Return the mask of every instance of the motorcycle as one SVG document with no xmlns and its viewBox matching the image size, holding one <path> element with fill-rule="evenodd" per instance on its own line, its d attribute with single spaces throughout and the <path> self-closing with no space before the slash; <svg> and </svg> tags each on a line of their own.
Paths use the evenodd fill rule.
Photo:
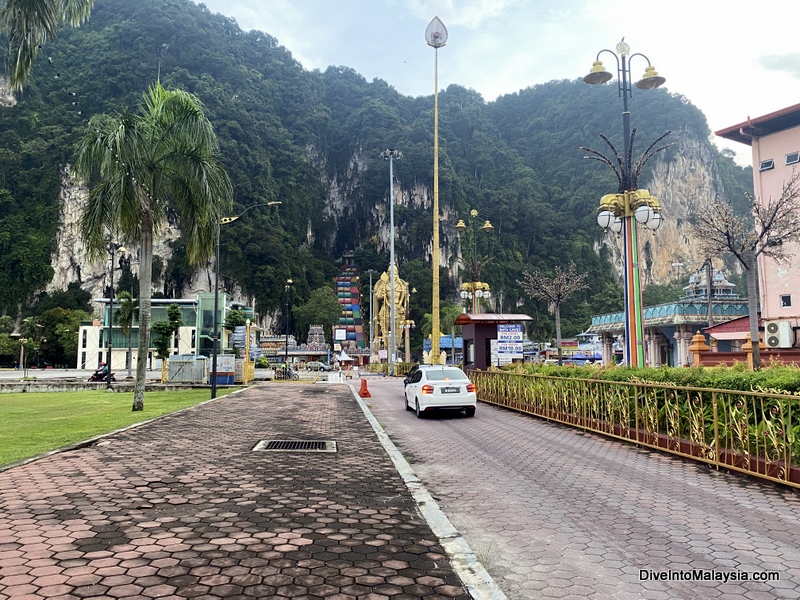
<svg viewBox="0 0 800 600">
<path fill-rule="evenodd" d="M 103 382 L 108 380 L 106 371 L 95 371 L 90 377 L 88 381 L 91 382 Z M 111 377 L 111 381 L 115 382 L 116 380 L 114 375 L 112 372 Z"/>
<path fill-rule="evenodd" d="M 299 379 L 299 373 L 290 368 L 278 368 L 275 370 L 274 379 L 277 380 L 283 380 L 290 379 L 295 381 Z"/>
</svg>

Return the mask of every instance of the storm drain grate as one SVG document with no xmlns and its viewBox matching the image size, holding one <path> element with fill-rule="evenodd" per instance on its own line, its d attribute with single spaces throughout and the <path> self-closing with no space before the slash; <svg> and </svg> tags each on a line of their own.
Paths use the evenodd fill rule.
<svg viewBox="0 0 800 600">
<path fill-rule="evenodd" d="M 327 440 L 326 441 L 310 440 L 261 440 L 254 446 L 253 451 L 300 452 L 332 453 L 337 451 L 336 442 Z"/>
</svg>

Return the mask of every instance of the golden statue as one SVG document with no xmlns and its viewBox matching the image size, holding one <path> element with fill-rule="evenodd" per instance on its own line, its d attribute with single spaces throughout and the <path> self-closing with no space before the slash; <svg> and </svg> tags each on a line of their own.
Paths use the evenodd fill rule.
<svg viewBox="0 0 800 600">
<path fill-rule="evenodd" d="M 376 329 L 374 339 L 383 341 L 383 347 L 388 349 L 390 345 L 391 329 L 391 282 L 388 272 L 383 272 L 374 288 L 374 298 L 376 306 Z M 394 326 L 396 347 L 402 339 L 402 325 L 405 321 L 408 309 L 408 283 L 398 277 L 396 266 L 393 270 L 395 275 L 394 284 L 395 322 Z"/>
</svg>

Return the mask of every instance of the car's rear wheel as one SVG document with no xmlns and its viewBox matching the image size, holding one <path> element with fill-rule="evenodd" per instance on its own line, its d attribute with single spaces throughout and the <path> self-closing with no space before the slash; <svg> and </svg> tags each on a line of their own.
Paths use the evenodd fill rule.
<svg viewBox="0 0 800 600">
<path fill-rule="evenodd" d="M 474 416 L 476 411 L 476 407 L 466 407 L 465 409 L 465 413 L 467 417 L 472 417 Z"/>
<path fill-rule="evenodd" d="M 420 407 L 418 399 L 415 402 L 415 411 L 417 418 L 423 418 L 423 413 L 420 409 Z"/>
</svg>

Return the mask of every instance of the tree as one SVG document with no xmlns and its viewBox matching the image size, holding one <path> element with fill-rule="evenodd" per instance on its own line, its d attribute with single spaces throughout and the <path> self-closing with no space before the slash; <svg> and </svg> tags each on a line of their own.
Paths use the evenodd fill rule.
<svg viewBox="0 0 800 600">
<path fill-rule="evenodd" d="M 0 316 L 0 334 L 10 334 L 14 329 L 14 321 L 9 315 Z"/>
<path fill-rule="evenodd" d="M 57 307 L 43 312 L 38 318 L 38 322 L 41 326 L 40 359 L 56 366 L 75 365 L 77 361 L 78 345 L 78 334 L 81 322 L 91 318 L 90 312 L 81 310 L 69 309 Z"/>
<path fill-rule="evenodd" d="M 555 317 L 556 335 L 556 342 L 559 365 L 562 365 L 562 350 L 560 304 L 574 293 L 587 287 L 583 282 L 587 277 L 586 273 L 578 274 L 574 263 L 571 263 L 565 272 L 560 267 L 556 265 L 554 277 L 550 278 L 537 271 L 532 272 L 524 271 L 524 279 L 518 282 L 530 298 L 547 301 L 552 308 Z"/>
<path fill-rule="evenodd" d="M 156 321 L 152 323 L 151 329 L 158 336 L 153 338 L 153 345 L 156 349 L 156 358 L 163 360 L 169 359 L 169 348 L 173 332 L 172 324 L 168 321 Z"/>
<path fill-rule="evenodd" d="M 451 339 L 451 363 L 455 365 L 455 345 L 456 329 L 461 327 L 455 325 L 455 321 L 462 312 L 462 308 L 451 303 L 443 303 L 440 309 L 440 326 L 445 331 L 449 331 Z"/>
<path fill-rule="evenodd" d="M 228 312 L 225 319 L 224 328 L 229 331 L 234 331 L 237 326 L 246 326 L 246 319 L 241 311 L 237 310 L 232 310 Z"/>
<path fill-rule="evenodd" d="M 126 110 L 114 117 L 103 115 L 93 117 L 78 144 L 75 163 L 77 176 L 89 182 L 90 193 L 81 218 L 82 235 L 90 256 L 97 258 L 105 255 L 110 233 L 130 243 L 139 240 L 139 339 L 133 411 L 143 410 L 144 404 L 146 358 L 149 350 L 152 283 L 153 240 L 169 213 L 176 216 L 187 241 L 186 254 L 190 264 L 203 264 L 211 257 L 216 239 L 216 229 L 220 216 L 232 203 L 231 183 L 219 159 L 217 138 L 199 100 L 189 93 L 179 90 L 166 90 L 157 82 L 145 95 L 139 114 L 134 115 Z"/>
<path fill-rule="evenodd" d="M 135 314 L 138 309 L 138 301 L 133 298 L 131 293 L 127 291 L 121 291 L 117 297 L 120 305 L 116 312 L 116 319 L 120 326 L 122 333 L 126 336 L 128 343 L 128 351 L 126 363 L 127 373 L 127 377 L 131 378 L 132 358 L 132 340 L 133 322 Z"/>
<path fill-rule="evenodd" d="M 441 334 L 444 331 L 450 331 L 451 341 L 451 362 L 455 364 L 455 338 L 457 331 L 460 327 L 455 325 L 455 321 L 458 317 L 463 312 L 461 307 L 448 301 L 443 301 L 440 307 L 440 329 L 444 330 L 437 333 Z M 433 336 L 432 323 L 432 317 L 431 313 L 424 313 L 420 327 L 423 337 Z"/>
<path fill-rule="evenodd" d="M 752 342 L 754 370 L 760 368 L 757 290 L 757 256 L 762 255 L 778 262 L 787 261 L 792 257 L 785 249 L 784 243 L 800 241 L 800 172 L 794 171 L 789 179 L 783 183 L 780 196 L 763 202 L 752 196 L 747 196 L 752 214 L 752 222 L 745 216 L 737 214 L 730 203 L 717 197 L 696 209 L 691 225 L 694 235 L 706 256 L 715 256 L 724 252 L 731 253 L 743 266 L 747 275 L 747 282 L 750 338 Z"/>
<path fill-rule="evenodd" d="M 152 330 L 160 336 L 154 339 L 154 345 L 157 350 L 157 359 L 166 360 L 169 356 L 169 348 L 173 338 L 179 331 L 182 324 L 181 311 L 178 304 L 174 303 L 169 305 L 167 312 L 168 321 L 157 321 L 152 324 Z"/>
<path fill-rule="evenodd" d="M 10 82 L 12 90 L 20 91 L 30 71 L 32 64 L 38 53 L 47 41 L 54 38 L 63 25 L 77 26 L 88 20 L 95 0 L 5 0 L 0 11 L 0 29 L 8 39 L 8 56 L 10 64 Z"/>
<path fill-rule="evenodd" d="M 338 301 L 332 288 L 328 286 L 324 286 L 314 290 L 311 294 L 310 299 L 304 305 L 294 308 L 293 312 L 297 325 L 299 331 L 307 331 L 310 325 L 322 325 L 325 332 L 329 332 L 335 323 L 337 323 L 342 310 L 342 306 Z"/>
</svg>

